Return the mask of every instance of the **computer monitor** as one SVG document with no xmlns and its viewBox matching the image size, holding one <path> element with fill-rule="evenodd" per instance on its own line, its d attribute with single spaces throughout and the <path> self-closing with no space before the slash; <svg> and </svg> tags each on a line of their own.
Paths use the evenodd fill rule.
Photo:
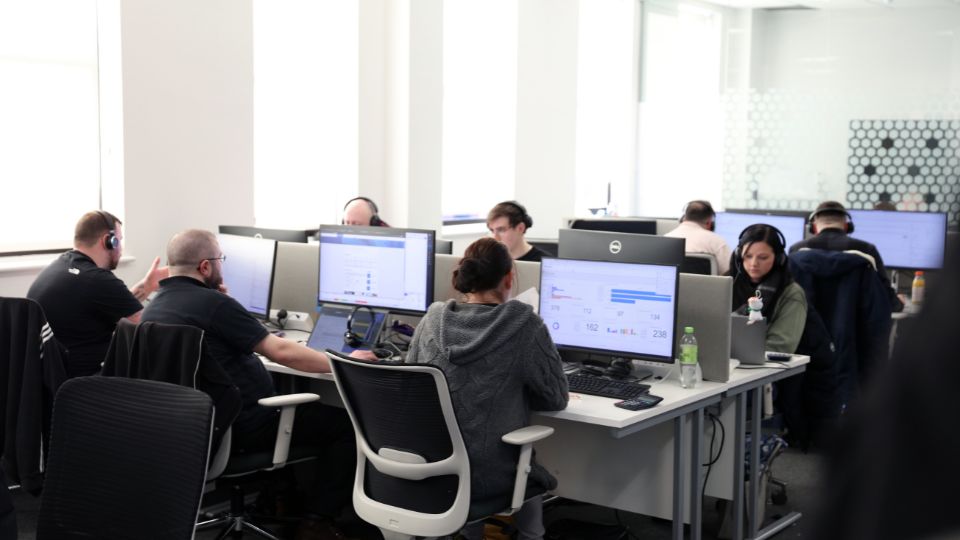
<svg viewBox="0 0 960 540">
<path fill-rule="evenodd" d="M 540 313 L 552 338 L 558 349 L 600 354 L 606 356 L 672 363 L 675 352 L 675 327 L 677 312 L 678 266 L 570 259 L 544 258 L 541 263 Z"/>
<path fill-rule="evenodd" d="M 279 241 L 301 243 L 307 243 L 310 234 L 316 231 L 301 230 L 271 229 L 246 226 L 221 225 L 217 228 L 219 233 L 224 234 L 270 239 Z"/>
<path fill-rule="evenodd" d="M 739 236 L 742 231 L 751 225 L 761 223 L 774 226 L 783 233 L 787 249 L 804 238 L 806 226 L 806 219 L 798 215 L 779 215 L 766 213 L 717 212 L 715 220 L 715 232 L 726 240 L 732 252 L 736 250 L 739 242 Z"/>
<path fill-rule="evenodd" d="M 433 300 L 435 231 L 394 228 L 321 225 L 319 235 L 318 309 L 325 303 L 382 308 L 396 313 L 423 314 Z"/>
<path fill-rule="evenodd" d="M 453 246 L 453 241 L 449 240 L 437 239 L 435 241 L 435 250 L 436 254 L 445 254 L 449 255 L 452 254 Z"/>
<path fill-rule="evenodd" d="M 647 235 L 562 229 L 559 232 L 559 257 L 564 258 L 672 265 L 680 266 L 684 262 L 685 239 Z"/>
<path fill-rule="evenodd" d="M 876 246 L 886 267 L 893 269 L 940 269 L 943 265 L 946 241 L 947 213 L 865 210 L 849 210 L 855 229 L 849 236 L 872 243 Z"/>
<path fill-rule="evenodd" d="M 657 235 L 657 224 L 655 219 L 615 218 L 583 218 L 573 220 L 570 224 L 570 229 L 627 233 L 634 234 Z"/>
<path fill-rule="evenodd" d="M 277 242 L 274 240 L 224 234 L 218 234 L 218 240 L 222 253 L 227 257 L 222 266 L 222 276 L 229 295 L 239 302 L 248 312 L 256 316 L 265 318 L 269 316 L 275 264 Z"/>
</svg>

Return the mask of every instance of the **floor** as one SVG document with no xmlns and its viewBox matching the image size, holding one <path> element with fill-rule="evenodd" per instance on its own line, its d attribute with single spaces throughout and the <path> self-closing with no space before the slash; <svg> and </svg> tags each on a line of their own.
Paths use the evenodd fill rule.
<svg viewBox="0 0 960 540">
<path fill-rule="evenodd" d="M 547 538 L 570 540 L 600 540 L 607 538 L 657 540 L 670 538 L 672 529 L 669 521 L 569 501 L 559 500 L 546 506 L 544 519 L 547 526 Z M 805 514 L 804 518 L 775 537 L 779 539 L 811 538 L 812 515 L 815 510 L 822 487 L 822 456 L 812 453 L 806 454 L 794 449 L 789 449 L 779 457 L 774 469 L 775 475 L 788 483 L 786 505 L 779 506 L 768 503 L 766 512 L 767 520 L 795 509 Z M 14 499 L 18 512 L 19 539 L 31 539 L 35 537 L 36 521 L 39 509 L 39 500 L 17 490 Z M 705 540 L 716 539 L 722 517 L 716 500 L 708 499 L 704 505 L 703 536 Z M 374 540 L 381 538 L 377 530 L 353 516 L 342 520 L 341 529 L 350 537 Z M 197 534 L 196 539 L 214 539 L 217 531 L 204 531 Z M 292 538 L 290 533 L 277 526 L 266 527 L 285 538 Z M 252 534 L 246 538 L 256 538 Z"/>
</svg>

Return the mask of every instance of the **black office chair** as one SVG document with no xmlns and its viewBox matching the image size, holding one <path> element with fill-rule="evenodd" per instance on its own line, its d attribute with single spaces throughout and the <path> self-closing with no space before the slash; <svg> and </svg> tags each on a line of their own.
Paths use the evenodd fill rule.
<svg viewBox="0 0 960 540">
<path fill-rule="evenodd" d="M 712 254 L 704 253 L 687 253 L 684 257 L 683 261 L 679 269 L 682 273 L 706 275 L 718 275 L 718 264 L 716 259 Z"/>
<path fill-rule="evenodd" d="M 68 381 L 61 386 L 54 403 L 50 449 L 38 523 L 37 539 L 192 539 L 204 484 L 212 431 L 213 409 L 211 399 L 203 392 L 167 383 L 120 378 L 82 377 Z"/>
<path fill-rule="evenodd" d="M 510 513 L 520 508 L 526 498 L 542 494 L 543 488 L 528 490 L 527 482 L 533 443 L 553 434 L 553 428 L 542 426 L 528 426 L 503 435 L 503 443 L 520 446 L 514 490 L 498 500 L 475 502 L 470 498 L 470 464 L 454 411 L 444 374 L 437 366 L 418 364 L 388 365 L 358 361 L 327 350 L 339 392 L 354 426 L 359 452 L 353 496 L 354 509 L 362 519 L 380 528 L 385 537 L 411 536 L 444 536 L 457 532 L 468 522 L 479 520 L 496 513 Z"/>
</svg>

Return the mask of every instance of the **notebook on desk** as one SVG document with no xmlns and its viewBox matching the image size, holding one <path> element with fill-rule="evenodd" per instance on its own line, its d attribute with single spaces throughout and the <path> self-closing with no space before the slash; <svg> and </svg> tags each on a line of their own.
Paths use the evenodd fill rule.
<svg viewBox="0 0 960 540">
<path fill-rule="evenodd" d="M 744 365 L 762 365 L 766 363 L 766 341 L 767 323 L 765 319 L 759 320 L 749 324 L 748 317 L 737 314 L 731 314 L 731 356 Z"/>
<path fill-rule="evenodd" d="M 346 344 L 344 339 L 344 335 L 347 329 L 347 322 L 353 308 L 349 307 L 323 304 L 318 312 L 317 321 L 307 342 L 307 346 L 322 353 L 328 349 L 348 354 L 356 349 Z M 359 349 L 370 349 L 377 343 L 385 318 L 385 313 L 381 311 L 374 311 L 375 317 L 371 328 L 370 312 L 366 310 L 360 310 L 354 317 L 351 331 L 365 337 L 364 342 Z"/>
</svg>

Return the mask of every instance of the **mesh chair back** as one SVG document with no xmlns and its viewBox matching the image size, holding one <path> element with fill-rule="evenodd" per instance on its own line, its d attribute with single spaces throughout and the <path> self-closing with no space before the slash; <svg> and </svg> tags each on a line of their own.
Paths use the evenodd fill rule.
<svg viewBox="0 0 960 540">
<path fill-rule="evenodd" d="M 455 527 L 444 532 L 439 529 L 406 530 L 411 534 L 434 536 L 455 532 L 465 521 L 469 507 L 469 464 L 443 372 L 437 366 L 416 364 L 390 365 L 360 362 L 338 356 L 334 351 L 328 351 L 338 387 L 357 434 L 358 458 L 357 484 L 354 491 L 354 504 L 360 517 L 379 526 L 391 520 L 399 520 L 408 515 L 418 514 L 420 519 L 429 519 L 426 515 L 443 515 L 444 519 L 460 520 Z M 394 452 L 418 456 L 424 464 L 398 464 L 399 472 L 388 465 Z"/>
<path fill-rule="evenodd" d="M 65 382 L 55 397 L 49 458 L 38 523 L 37 539 L 133 539 L 192 539 L 203 487 L 210 444 L 213 409 L 210 398 L 203 392 L 167 383 L 110 377 L 82 377 Z"/>
</svg>

